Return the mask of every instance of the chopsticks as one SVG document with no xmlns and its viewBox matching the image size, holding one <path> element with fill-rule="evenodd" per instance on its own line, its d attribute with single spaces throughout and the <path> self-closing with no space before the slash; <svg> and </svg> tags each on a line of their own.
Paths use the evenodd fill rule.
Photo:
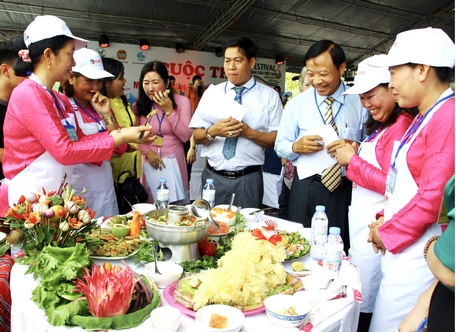
<svg viewBox="0 0 456 332">
<path fill-rule="evenodd" d="M 154 109 L 147 115 L 145 124 L 143 125 L 148 125 L 153 117 L 157 112 L 157 111 L 158 110 Z M 141 140 L 144 135 L 145 131 L 141 131 L 138 136 L 137 141 L 138 143 Z"/>
</svg>

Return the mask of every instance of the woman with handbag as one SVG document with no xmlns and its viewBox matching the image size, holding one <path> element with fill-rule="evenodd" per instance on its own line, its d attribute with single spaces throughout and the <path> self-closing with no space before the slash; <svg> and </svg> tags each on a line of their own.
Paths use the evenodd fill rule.
<svg viewBox="0 0 456 332">
<path fill-rule="evenodd" d="M 141 161 L 141 155 L 139 150 L 137 144 L 129 144 L 125 154 L 113 154 L 111 161 L 112 171 L 116 192 L 119 211 L 122 215 L 132 210 L 131 205 L 138 203 L 142 203 L 148 201 L 148 196 L 139 180 L 142 174 Z M 112 77 L 103 78 L 101 93 L 109 98 L 111 103 L 111 107 L 120 128 L 126 128 L 135 126 L 137 122 L 136 116 L 132 111 L 124 92 L 124 88 L 126 81 L 124 77 L 124 65 L 120 61 L 110 58 L 102 58 L 104 69 L 112 75 Z"/>
</svg>

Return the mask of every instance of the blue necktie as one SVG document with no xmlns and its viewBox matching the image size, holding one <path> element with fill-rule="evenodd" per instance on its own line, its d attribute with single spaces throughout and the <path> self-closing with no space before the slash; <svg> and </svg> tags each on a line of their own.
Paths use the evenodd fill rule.
<svg viewBox="0 0 456 332">
<path fill-rule="evenodd" d="M 236 150 L 236 146 L 238 138 L 239 137 L 234 137 L 232 138 L 226 138 L 225 141 L 222 152 L 226 160 L 228 160 L 234 157 Z M 244 92 L 245 87 L 234 87 L 236 94 L 235 100 L 240 104 L 242 104 L 242 100 L 241 97 L 243 90 Z"/>
</svg>

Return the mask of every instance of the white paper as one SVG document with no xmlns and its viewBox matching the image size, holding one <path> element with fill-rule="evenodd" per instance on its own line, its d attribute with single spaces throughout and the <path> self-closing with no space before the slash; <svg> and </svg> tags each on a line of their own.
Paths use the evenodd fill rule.
<svg viewBox="0 0 456 332">
<path fill-rule="evenodd" d="M 215 123 L 224 118 L 228 118 L 230 116 L 242 122 L 242 120 L 246 112 L 246 108 L 237 102 L 232 98 L 229 97 L 219 89 L 214 87 L 214 85 L 210 85 L 208 89 L 204 93 L 198 105 L 198 109 L 197 109 L 199 116 L 205 120 Z"/>
<path fill-rule="evenodd" d="M 300 180 L 321 172 L 325 169 L 335 164 L 337 160 L 327 153 L 326 146 L 331 143 L 339 139 L 338 135 L 331 125 L 323 125 L 313 128 L 306 132 L 306 136 L 311 135 L 318 135 L 324 138 L 324 149 L 315 153 L 303 154 L 299 156 L 296 163 L 297 173 Z"/>
</svg>

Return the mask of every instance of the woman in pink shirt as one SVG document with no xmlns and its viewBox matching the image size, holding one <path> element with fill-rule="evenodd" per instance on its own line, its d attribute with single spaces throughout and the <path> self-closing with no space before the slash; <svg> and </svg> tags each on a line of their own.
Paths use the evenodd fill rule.
<svg viewBox="0 0 456 332">
<path fill-rule="evenodd" d="M 189 99 L 184 96 L 174 94 L 171 90 L 165 88 L 169 85 L 169 78 L 167 69 L 163 63 L 158 61 L 153 61 L 144 65 L 140 75 L 140 87 L 138 93 L 138 100 L 132 107 L 133 112 L 139 115 L 139 122 L 142 124 L 146 122 L 146 118 L 152 110 L 156 110 L 156 114 L 152 118 L 150 122 L 152 126 L 152 133 L 159 138 L 151 144 L 147 145 L 142 145 L 139 149 L 145 158 L 143 164 L 148 162 L 155 170 L 160 170 L 171 166 L 165 164 L 162 158 L 174 155 L 178 163 L 185 196 L 184 200 L 188 200 L 188 191 L 189 185 L 183 143 L 188 141 L 192 134 L 189 124 L 192 116 L 191 104 Z M 150 190 L 155 191 L 158 181 L 155 183 L 150 183 Z M 146 171 L 145 165 L 143 166 L 144 172 Z"/>
<path fill-rule="evenodd" d="M 357 153 L 352 145 L 348 144 L 344 147 L 337 150 L 335 157 L 340 165 L 347 166 L 347 176 L 353 183 L 352 198 L 349 210 L 349 224 L 350 244 L 349 255 L 352 263 L 356 265 L 360 271 L 363 294 L 363 300 L 359 322 L 358 329 L 363 331 L 368 329 L 381 279 L 381 273 L 380 269 L 381 257 L 373 252 L 371 245 L 367 241 L 369 230 L 368 226 L 375 218 L 375 213 L 383 208 L 383 195 L 394 141 L 401 138 L 413 120 L 414 116 L 419 112 L 415 109 L 406 111 L 397 105 L 391 92 L 388 87 L 390 76 L 388 69 L 369 66 L 368 61 L 376 57 L 381 57 L 386 55 L 380 55 L 364 60 L 359 64 L 353 87 L 347 90 L 344 94 L 358 94 L 362 104 L 370 113 L 366 125 L 366 132 L 368 136 L 360 146 Z"/>
<path fill-rule="evenodd" d="M 129 128 L 120 132 L 116 130 L 103 132 L 95 135 L 85 136 L 76 129 L 74 115 L 66 112 L 64 104 L 57 98 L 52 88 L 56 82 L 67 80 L 74 65 L 73 52 L 87 45 L 88 41 L 74 36 L 63 21 L 55 16 L 37 16 L 24 32 L 24 41 L 28 49 L 19 52 L 20 57 L 13 63 L 16 75 L 30 77 L 14 89 L 9 103 L 4 125 L 4 140 L 5 146 L 3 164 L 5 179 L 0 188 L 0 211 L 4 213 L 11 204 L 21 195 L 30 191 L 40 193 L 42 188 L 48 190 L 57 190 L 65 174 L 71 177 L 72 165 L 84 162 L 97 162 L 110 159 L 114 148 L 124 143 L 136 141 L 140 132 L 146 130 L 142 143 L 149 143 L 154 139 L 150 134 L 150 127 L 146 126 Z M 109 99 L 98 94 L 92 101 L 95 108 L 109 106 Z M 106 117 L 105 121 L 113 121 L 113 119 Z"/>
<path fill-rule="evenodd" d="M 455 145 L 455 133 L 454 122 L 455 112 L 454 93 L 450 87 L 451 74 L 455 59 L 454 49 L 455 45 L 445 32 L 439 29 L 427 28 L 407 31 L 400 33 L 385 59 L 374 64 L 389 67 L 391 78 L 389 85 L 395 99 L 400 106 L 405 108 L 418 107 L 419 113 L 408 130 L 400 140 L 395 142 L 386 183 L 384 198 L 384 216 L 371 226 L 370 239 L 373 243 L 375 252 L 379 250 L 383 253 L 381 267 L 383 275 L 370 328 L 371 332 L 397 330 L 398 326 L 417 302 L 420 294 L 435 280 L 423 257 L 423 249 L 428 239 L 441 233 L 441 228 L 437 223 L 445 185 L 454 173 Z"/>
</svg>

